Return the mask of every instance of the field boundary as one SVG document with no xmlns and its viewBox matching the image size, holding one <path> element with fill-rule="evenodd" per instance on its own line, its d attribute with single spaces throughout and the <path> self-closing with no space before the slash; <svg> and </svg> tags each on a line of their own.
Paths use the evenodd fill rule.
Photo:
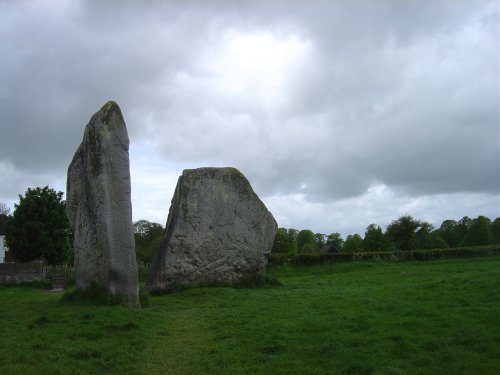
<svg viewBox="0 0 500 375">
<path fill-rule="evenodd" d="M 32 262 L 28 263 L 0 263 L 0 283 L 14 283 L 27 282 L 40 281 L 46 278 L 48 267 L 41 262 Z"/>
<path fill-rule="evenodd" d="M 268 260 L 269 265 L 282 265 L 286 264 L 299 265 L 306 265 L 356 261 L 418 261 L 460 258 L 483 257 L 500 255 L 500 245 L 489 245 L 484 246 L 460 248 L 420 250 L 385 252 L 364 252 L 342 253 L 320 254 L 315 253 L 309 254 L 283 254 L 275 253 L 269 255 Z"/>
</svg>

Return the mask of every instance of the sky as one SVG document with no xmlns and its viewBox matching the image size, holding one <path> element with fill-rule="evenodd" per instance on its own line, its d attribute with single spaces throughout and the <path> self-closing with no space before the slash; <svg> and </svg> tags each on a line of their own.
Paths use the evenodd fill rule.
<svg viewBox="0 0 500 375">
<path fill-rule="evenodd" d="M 238 167 L 282 227 L 310 230 L 321 233 L 362 234 L 371 222 L 384 227 L 405 213 L 438 227 L 443 220 L 484 215 L 493 219 L 500 216 L 500 151 L 499 2 L 494 0 L 412 0 L 346 1 L 334 0 L 172 1 L 0 0 L 0 201 L 12 208 L 28 187 L 47 186 L 65 192 L 66 171 L 91 116 L 109 100 L 115 100 L 122 109 L 130 139 L 133 218 L 165 224 L 176 183 L 183 169 L 210 166 Z"/>
</svg>

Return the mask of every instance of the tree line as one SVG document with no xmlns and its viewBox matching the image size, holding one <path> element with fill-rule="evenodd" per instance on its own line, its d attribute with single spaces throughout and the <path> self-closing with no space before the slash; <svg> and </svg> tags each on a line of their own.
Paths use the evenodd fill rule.
<svg viewBox="0 0 500 375">
<path fill-rule="evenodd" d="M 47 187 L 28 188 L 24 195 L 19 195 L 19 203 L 15 204 L 13 214 L 6 204 L 0 201 L 0 235 L 5 235 L 10 256 L 17 261 L 26 262 L 37 260 L 42 260 L 51 265 L 64 264 L 72 264 L 74 255 L 72 244 L 72 234 L 66 212 L 66 206 L 62 192 Z M 163 229 L 162 225 L 144 220 L 140 220 L 134 223 L 134 234 L 137 259 L 146 265 L 151 262 L 163 235 Z"/>
<path fill-rule="evenodd" d="M 459 220 L 444 220 L 439 228 L 435 228 L 430 223 L 418 220 L 408 215 L 404 215 L 389 224 L 384 232 L 378 224 L 370 224 L 366 229 L 363 237 L 358 234 L 347 235 L 344 240 L 339 232 L 326 235 L 321 233 L 315 233 L 308 229 L 302 230 L 279 228 L 276 235 L 272 249 L 272 253 L 287 253 L 294 254 L 301 253 L 338 252 L 360 252 L 421 250 L 430 249 L 441 249 L 468 246 L 476 246 L 494 244 L 500 244 L 500 217 L 492 221 L 488 217 L 482 216 L 472 219 L 466 216 Z"/>
<path fill-rule="evenodd" d="M 359 234 L 348 235 L 344 240 L 338 232 L 327 235 L 306 230 L 279 228 L 276 235 L 272 249 L 272 253 L 317 253 L 328 246 L 335 251 L 344 252 L 361 252 L 451 248 L 455 247 L 500 244 L 500 217 L 492 221 L 483 215 L 473 219 L 466 216 L 459 220 L 444 220 L 439 228 L 435 229 L 432 225 L 424 221 L 419 221 L 408 215 L 404 215 L 390 223 L 384 232 L 377 224 L 369 224 L 362 238 Z M 66 214 L 63 192 L 57 192 L 47 186 L 43 188 L 29 188 L 23 196 L 19 194 L 19 203 L 15 205 L 12 215 L 8 206 L 0 202 L 0 234 L 5 234 L 10 252 L 16 260 L 24 262 L 42 259 L 50 264 L 73 263 L 72 234 Z M 134 223 L 134 231 L 136 254 L 138 260 L 147 266 L 151 262 L 163 238 L 164 230 L 163 225 L 145 220 L 140 220 Z"/>
</svg>

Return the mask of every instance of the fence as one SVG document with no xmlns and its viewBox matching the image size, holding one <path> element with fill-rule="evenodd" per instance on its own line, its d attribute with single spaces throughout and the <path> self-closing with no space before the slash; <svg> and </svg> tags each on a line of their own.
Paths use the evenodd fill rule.
<svg viewBox="0 0 500 375">
<path fill-rule="evenodd" d="M 49 268 L 42 263 L 38 262 L 32 262 L 30 263 L 4 263 L 0 264 L 0 283 L 16 283 L 25 282 L 40 281 L 45 279 Z"/>
</svg>

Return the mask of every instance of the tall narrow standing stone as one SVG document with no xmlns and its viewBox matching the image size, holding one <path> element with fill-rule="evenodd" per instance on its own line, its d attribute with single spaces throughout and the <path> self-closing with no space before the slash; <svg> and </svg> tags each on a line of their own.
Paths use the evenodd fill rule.
<svg viewBox="0 0 500 375">
<path fill-rule="evenodd" d="M 272 215 L 254 192 L 250 184 L 240 171 L 234 168 L 198 168 L 184 171 L 178 181 L 170 209 L 163 239 L 149 273 L 146 286 L 149 291 L 174 289 L 180 286 L 195 286 L 209 284 L 237 284 L 246 280 L 264 277 L 268 255 L 271 249 L 277 228 L 277 223 Z"/>
<path fill-rule="evenodd" d="M 67 187 L 67 212 L 74 236 L 75 268 L 76 283 L 78 288 L 85 288 L 94 282 L 105 287 L 113 294 L 121 293 L 129 307 L 139 307 L 137 266 L 136 262 L 132 218 L 130 169 L 129 164 L 129 140 L 126 126 L 119 107 L 115 102 L 110 101 L 94 114 L 86 128 L 82 142 L 76 152 L 68 170 Z"/>
</svg>

